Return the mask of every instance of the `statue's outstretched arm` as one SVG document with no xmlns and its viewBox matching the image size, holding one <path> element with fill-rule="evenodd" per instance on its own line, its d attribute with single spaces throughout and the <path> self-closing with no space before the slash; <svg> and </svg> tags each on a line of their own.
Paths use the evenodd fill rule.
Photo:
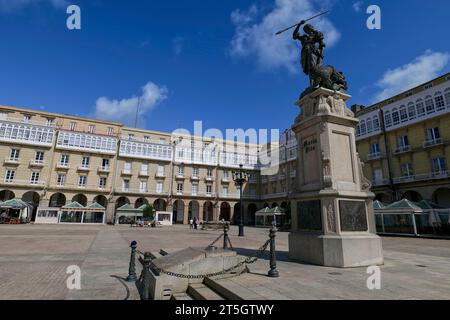
<svg viewBox="0 0 450 320">
<path fill-rule="evenodd" d="M 302 25 L 298 24 L 293 33 L 293 38 L 294 40 L 298 40 L 300 38 L 300 34 L 299 31 L 301 26 Z"/>
</svg>

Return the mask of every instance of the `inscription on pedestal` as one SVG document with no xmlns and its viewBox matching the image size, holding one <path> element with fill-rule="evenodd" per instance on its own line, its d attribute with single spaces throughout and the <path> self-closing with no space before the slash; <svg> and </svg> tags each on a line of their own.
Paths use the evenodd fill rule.
<svg viewBox="0 0 450 320">
<path fill-rule="evenodd" d="M 341 231 L 346 232 L 357 232 L 368 231 L 366 208 L 365 202 L 359 201 L 350 201 L 340 200 L 339 203 L 340 219 L 341 227 Z"/>
<path fill-rule="evenodd" d="M 302 230 L 315 231 L 322 231 L 322 223 L 321 204 L 320 200 L 315 200 L 313 201 L 298 202 L 297 207 L 297 213 L 298 229 Z"/>
</svg>

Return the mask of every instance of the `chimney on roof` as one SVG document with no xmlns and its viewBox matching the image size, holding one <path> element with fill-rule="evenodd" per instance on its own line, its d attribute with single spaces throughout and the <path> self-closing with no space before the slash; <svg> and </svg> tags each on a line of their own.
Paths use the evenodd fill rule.
<svg viewBox="0 0 450 320">
<path fill-rule="evenodd" d="M 364 107 L 366 106 L 355 104 L 351 106 L 351 108 L 352 112 L 356 115 L 361 111 L 366 108 Z"/>
</svg>

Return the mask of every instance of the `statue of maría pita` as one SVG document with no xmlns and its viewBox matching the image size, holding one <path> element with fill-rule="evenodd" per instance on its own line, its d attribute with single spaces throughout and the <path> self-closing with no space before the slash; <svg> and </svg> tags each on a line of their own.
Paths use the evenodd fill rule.
<svg viewBox="0 0 450 320">
<path fill-rule="evenodd" d="M 301 57 L 300 61 L 302 69 L 305 74 L 309 76 L 310 80 L 310 86 L 301 94 L 301 98 L 318 88 L 321 87 L 331 90 L 345 92 L 347 89 L 347 83 L 344 74 L 337 71 L 332 65 L 323 66 L 325 44 L 323 33 L 317 30 L 310 24 L 306 24 L 306 21 L 302 20 L 295 28 L 293 34 L 293 39 L 298 41 L 302 44 Z M 300 28 L 303 26 L 304 35 L 300 33 Z"/>
</svg>

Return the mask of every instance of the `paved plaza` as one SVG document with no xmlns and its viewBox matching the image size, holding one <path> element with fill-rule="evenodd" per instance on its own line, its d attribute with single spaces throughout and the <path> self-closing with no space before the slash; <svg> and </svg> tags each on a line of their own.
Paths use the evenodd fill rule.
<svg viewBox="0 0 450 320">
<path fill-rule="evenodd" d="M 178 226 L 146 229 L 123 226 L 20 225 L 0 225 L 0 299 L 43 299 L 47 300 L 64 299 L 106 299 L 119 300 L 139 298 L 136 287 L 122 280 L 127 276 L 129 257 L 129 243 L 136 239 L 140 251 L 158 251 L 162 248 L 170 251 L 187 247 L 205 247 L 220 235 L 220 231 L 189 230 L 189 226 Z M 265 276 L 269 268 L 267 257 L 250 266 L 250 273 L 224 280 L 222 286 L 230 288 L 239 296 L 246 299 L 450 299 L 450 241 L 444 240 L 401 238 L 383 238 L 385 264 L 382 268 L 382 290 L 368 290 L 366 286 L 368 275 L 365 268 L 344 269 L 328 268 L 296 263 L 287 259 L 288 233 L 279 232 L 277 238 L 277 255 L 280 278 L 272 279 Z M 246 237 L 237 238 L 237 227 L 232 227 L 230 233 L 233 246 L 240 254 L 251 255 L 268 238 L 268 229 L 245 228 Z M 66 284 L 66 268 L 71 265 L 78 265 L 82 270 L 81 290 L 68 290 Z"/>
</svg>

